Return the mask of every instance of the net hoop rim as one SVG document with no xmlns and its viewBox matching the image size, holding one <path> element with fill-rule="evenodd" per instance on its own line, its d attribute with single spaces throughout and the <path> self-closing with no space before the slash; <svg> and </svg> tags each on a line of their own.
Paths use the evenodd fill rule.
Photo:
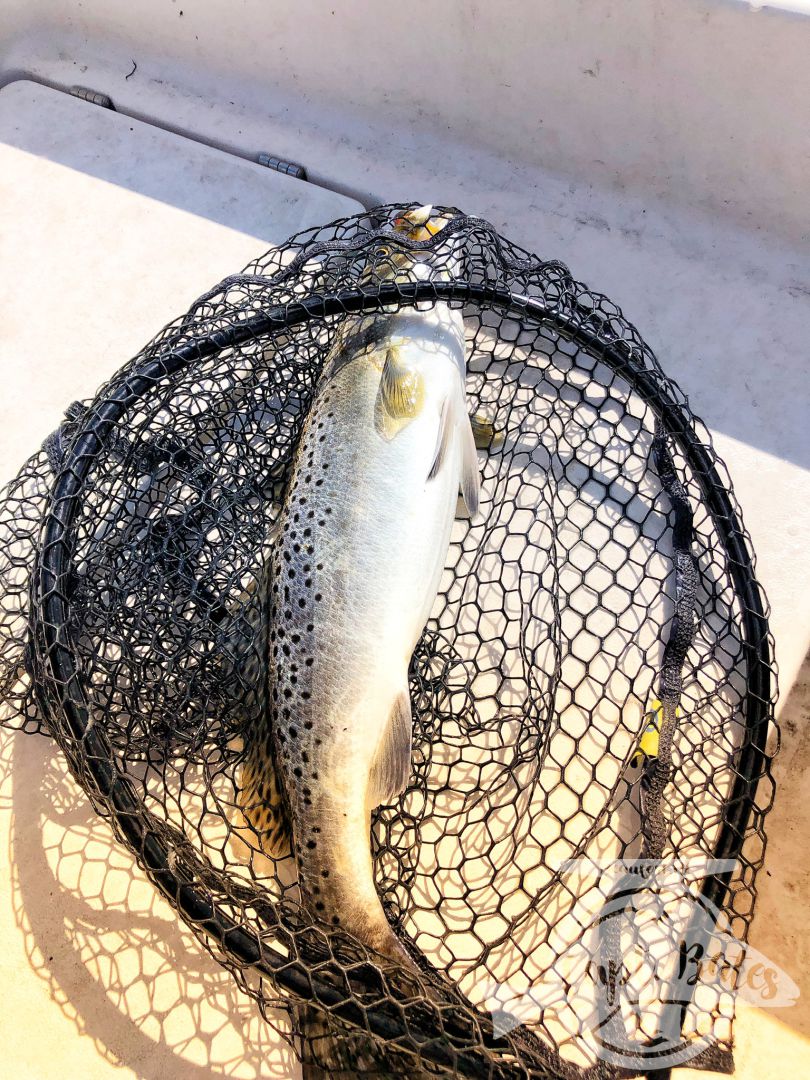
<svg viewBox="0 0 810 1080">
<path fill-rule="evenodd" d="M 384 1038 L 410 1041 L 407 1029 L 371 1009 L 362 1010 L 228 916 L 194 884 L 196 873 L 182 851 L 172 850 L 148 819 L 154 817 L 116 766 L 107 734 L 92 722 L 68 628 L 69 604 L 67 582 L 71 569 L 71 531 L 78 515 L 84 482 L 105 444 L 105 435 L 155 383 L 217 353 L 316 319 L 438 302 L 473 305 L 548 327 L 616 371 L 653 410 L 665 434 L 673 439 L 689 465 L 728 556 L 730 576 L 743 610 L 741 633 L 748 669 L 744 710 L 746 734 L 715 850 L 716 859 L 736 860 L 740 854 L 764 760 L 772 686 L 772 654 L 763 597 L 755 576 L 753 557 L 735 507 L 714 464 L 716 460 L 698 436 L 693 419 L 667 389 L 675 385 L 643 364 L 643 349 L 606 332 L 607 320 L 569 296 L 554 305 L 504 288 L 457 279 L 383 284 L 309 296 L 274 308 L 160 352 L 138 369 L 128 370 L 97 399 L 79 424 L 53 485 L 43 527 L 42 552 L 32 591 L 32 605 L 42 635 L 49 679 L 62 690 L 44 695 L 50 711 L 60 707 L 72 739 L 82 743 L 82 785 L 109 804 L 119 830 L 156 886 L 185 918 L 219 941 L 242 963 L 270 977 L 299 997 L 310 1000 L 316 980 L 321 1002 L 339 1007 L 341 1017 L 369 1028 Z M 447 1052 L 431 1037 L 419 1051 L 438 1064 L 450 1064 L 465 1075 L 477 1076 L 478 1063 L 459 1052 Z M 701 892 L 718 910 L 722 907 L 731 874 L 707 876 Z"/>
</svg>

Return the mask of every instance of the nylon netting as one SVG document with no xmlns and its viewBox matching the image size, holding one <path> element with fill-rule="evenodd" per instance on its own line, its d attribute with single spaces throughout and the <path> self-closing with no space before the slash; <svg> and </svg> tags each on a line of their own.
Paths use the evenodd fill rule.
<svg viewBox="0 0 810 1080">
<path fill-rule="evenodd" d="M 617 1076 L 665 1067 L 660 1041 L 673 1019 L 663 1004 L 683 982 L 684 932 L 704 912 L 701 941 L 747 939 L 764 848 L 763 818 L 773 794 L 766 743 L 775 695 L 766 609 L 727 474 L 683 396 L 615 304 L 575 281 L 563 264 L 541 260 L 500 237 L 487 222 L 451 211 L 437 236 L 418 242 L 393 229 L 393 205 L 300 234 L 213 289 L 153 340 L 88 402 L 72 404 L 61 427 L 6 488 L 1 503 L 2 679 L 6 724 L 54 736 L 86 794 L 204 943 L 297 1051 L 309 1075 Z M 273 715 L 268 699 L 269 559 L 296 449 L 325 357 L 349 318 L 439 303 L 462 311 L 466 336 L 468 405 L 491 432 L 478 454 L 482 483 L 480 514 L 456 519 L 440 591 L 409 669 L 415 740 L 410 781 L 403 796 L 371 817 L 375 883 L 389 920 L 420 974 L 383 959 L 300 900 L 294 858 L 268 859 L 237 813 L 245 740 Z M 703 978 L 684 993 L 669 1040 L 694 1065 L 730 1068 L 734 987 Z M 675 880 L 650 874 L 651 863 L 690 868 Z"/>
</svg>

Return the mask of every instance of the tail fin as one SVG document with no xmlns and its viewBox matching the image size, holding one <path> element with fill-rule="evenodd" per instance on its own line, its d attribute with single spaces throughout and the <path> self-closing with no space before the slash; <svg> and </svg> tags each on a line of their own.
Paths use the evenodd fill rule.
<svg viewBox="0 0 810 1080">
<path fill-rule="evenodd" d="M 352 1080 L 361 1073 L 378 1075 L 379 1062 L 372 1042 L 358 1032 L 350 1032 L 322 1010 L 311 1006 L 301 1006 L 296 1008 L 297 1019 L 302 1041 L 301 1052 L 302 1080 Z"/>
<path fill-rule="evenodd" d="M 297 1006 L 295 1012 L 302 1040 L 301 1055 L 303 1080 L 355 1080 L 360 1076 L 372 1077 L 376 1080 L 428 1080 L 436 1075 L 419 1069 L 415 1056 L 389 1044 L 384 1047 L 361 1031 L 351 1030 L 328 1013 L 312 1006 Z"/>
</svg>

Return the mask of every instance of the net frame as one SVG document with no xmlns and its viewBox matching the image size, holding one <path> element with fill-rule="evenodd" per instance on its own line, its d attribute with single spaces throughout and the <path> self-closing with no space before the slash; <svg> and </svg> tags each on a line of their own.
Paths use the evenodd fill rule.
<svg viewBox="0 0 810 1080">
<path fill-rule="evenodd" d="M 107 733 L 93 722 L 69 628 L 72 537 L 87 475 L 125 416 L 156 383 L 218 353 L 261 338 L 272 339 L 313 320 L 442 302 L 493 313 L 550 330 L 605 363 L 654 410 L 662 437 L 671 443 L 701 487 L 705 507 L 726 549 L 729 571 L 742 611 L 741 635 L 747 675 L 744 712 L 746 730 L 714 855 L 719 860 L 738 860 L 757 806 L 757 786 L 769 770 L 768 738 L 774 695 L 773 660 L 766 605 L 756 578 L 750 543 L 712 447 L 700 435 L 685 398 L 666 377 L 636 331 L 612 304 L 575 283 L 561 263 L 547 263 L 549 288 L 543 298 L 464 278 L 377 284 L 306 295 L 173 345 L 171 340 L 145 361 L 132 363 L 106 387 L 85 414 L 76 413 L 53 456 L 60 464 L 48 501 L 31 592 L 31 629 L 39 706 L 82 786 L 163 894 L 187 922 L 242 965 L 268 977 L 300 999 L 324 1002 L 344 1021 L 414 1050 L 421 1060 L 462 1075 L 522 1075 L 564 1075 L 563 1062 L 546 1060 L 539 1046 L 518 1036 L 499 1041 L 489 1030 L 479 1041 L 488 1054 L 464 1051 L 470 1030 L 462 1030 L 459 1047 L 449 1050 L 444 1044 L 453 1031 L 436 1032 L 434 1015 L 399 1023 L 388 1011 L 358 1006 L 327 982 L 320 984 L 304 959 L 292 960 L 225 914 L 212 897 L 210 870 L 184 839 L 167 835 L 166 823 L 156 820 L 116 761 Z M 349 238 L 319 240 L 315 231 L 298 240 L 308 260 L 341 244 L 356 249 L 358 241 L 340 221 L 327 236 L 346 228 Z M 700 892 L 710 905 L 722 910 L 728 901 L 731 873 L 708 874 Z M 504 252 L 501 241 L 486 222 L 458 215 L 444 232 L 487 229 L 494 249 Z M 201 305 L 246 277 L 239 274 L 200 299 L 180 326 L 186 333 Z M 369 228 L 361 242 L 368 247 L 391 239 L 387 230 Z M 673 717 L 679 690 L 675 662 L 669 706 Z M 433 241 L 402 242 L 413 251 L 430 251 Z M 538 263 L 511 245 L 511 261 Z M 276 918 L 269 910 L 263 913 L 272 925 Z"/>
</svg>

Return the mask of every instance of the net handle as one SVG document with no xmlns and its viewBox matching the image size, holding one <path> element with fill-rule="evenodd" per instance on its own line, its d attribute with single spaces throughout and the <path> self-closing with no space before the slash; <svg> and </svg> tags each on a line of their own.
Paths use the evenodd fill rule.
<svg viewBox="0 0 810 1080">
<path fill-rule="evenodd" d="M 227 916 L 194 885 L 194 871 L 180 851 L 170 851 L 164 838 L 144 820 L 142 804 L 128 779 L 115 767 L 107 734 L 92 721 L 68 631 L 71 533 L 77 517 L 84 483 L 110 431 L 128 409 L 161 380 L 222 351 L 316 319 L 436 302 L 471 304 L 550 327 L 562 337 L 588 351 L 623 377 L 654 411 L 664 430 L 674 439 L 700 486 L 713 522 L 726 549 L 735 590 L 743 605 L 742 631 L 748 670 L 745 716 L 747 734 L 715 851 L 716 859 L 738 859 L 765 755 L 770 684 L 770 647 L 761 593 L 754 575 L 752 558 L 734 507 L 709 455 L 680 405 L 667 394 L 660 377 L 644 366 L 641 350 L 621 341 L 606 341 L 604 317 L 569 299 L 568 310 L 504 288 L 455 280 L 381 284 L 327 295 L 312 295 L 247 318 L 234 325 L 182 342 L 147 361 L 139 370 L 128 372 L 88 414 L 73 440 L 55 483 L 44 525 L 42 550 L 35 591 L 47 661 L 70 734 L 83 744 L 83 771 L 97 792 L 112 804 L 119 828 L 158 888 L 196 925 L 219 940 L 241 962 L 273 977 L 283 986 L 307 1000 L 312 997 L 313 977 Z M 370 1009 L 365 1011 L 371 1029 L 386 1038 L 408 1039 L 408 1032 L 391 1018 Z M 719 909 L 723 903 L 731 874 L 708 876 L 702 891 Z M 432 1038 L 419 1051 L 438 1064 L 449 1064 L 446 1051 Z M 465 1075 L 477 1076 L 478 1062 L 452 1052 L 452 1064 Z M 324 1004 L 340 992 L 319 983 L 318 992 Z"/>
</svg>

